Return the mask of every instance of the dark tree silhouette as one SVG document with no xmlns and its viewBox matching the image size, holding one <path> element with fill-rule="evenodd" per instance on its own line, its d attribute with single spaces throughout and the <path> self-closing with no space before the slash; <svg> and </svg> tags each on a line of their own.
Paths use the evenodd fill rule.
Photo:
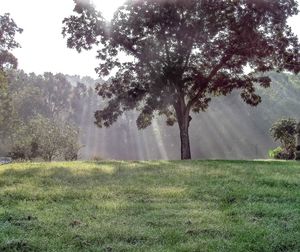
<svg viewBox="0 0 300 252">
<path fill-rule="evenodd" d="M 181 159 L 190 159 L 189 125 L 192 119 L 191 114 L 206 110 L 212 97 L 231 93 L 235 89 L 240 89 L 243 100 L 249 104 L 254 106 L 260 103 L 261 99 L 255 92 L 255 85 L 269 87 L 271 80 L 266 76 L 254 74 L 256 72 L 264 73 L 274 69 L 278 71 L 286 70 L 298 73 L 300 68 L 299 59 L 299 45 L 298 40 L 287 23 L 288 18 L 298 13 L 296 0 L 232 0 L 129 0 L 117 10 L 111 22 L 106 22 L 101 15 L 88 0 L 83 1 L 75 0 L 75 14 L 63 20 L 63 35 L 67 37 L 67 45 L 71 48 L 76 48 L 79 52 L 83 49 L 89 50 L 95 45 L 99 46 L 98 57 L 101 63 L 96 70 L 100 76 L 113 76 L 106 83 L 98 86 L 97 91 L 101 97 L 108 100 L 107 106 L 95 113 L 96 123 L 99 127 L 110 127 L 125 111 L 134 110 L 141 112 L 136 122 L 140 129 L 149 126 L 153 118 L 158 115 L 166 116 L 168 126 L 177 122 L 180 130 L 181 146 Z M 248 74 L 244 70 L 246 66 L 250 66 L 254 72 Z M 120 60 L 124 54 L 128 56 L 126 62 Z"/>
</svg>

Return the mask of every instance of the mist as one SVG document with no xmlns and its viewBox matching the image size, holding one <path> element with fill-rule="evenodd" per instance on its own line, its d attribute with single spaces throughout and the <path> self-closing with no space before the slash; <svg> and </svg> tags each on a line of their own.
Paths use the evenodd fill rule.
<svg viewBox="0 0 300 252">
<path fill-rule="evenodd" d="M 300 78 L 292 75 L 271 73 L 270 76 L 273 81 L 271 88 L 267 89 L 260 88 L 258 92 L 262 97 L 262 103 L 255 108 L 243 103 L 237 91 L 226 97 L 217 97 L 213 99 L 211 104 L 207 111 L 192 115 L 190 134 L 192 154 L 194 159 L 260 159 L 268 157 L 268 150 L 278 146 L 271 137 L 269 130 L 275 121 L 284 117 L 300 118 L 300 113 L 298 109 L 300 102 L 297 98 L 300 94 Z M 126 113 L 111 128 L 98 128 L 94 123 L 94 112 L 101 107 L 101 97 L 94 97 L 97 101 L 93 108 L 87 109 L 87 104 L 82 104 L 85 115 L 88 115 L 88 121 L 82 120 L 80 127 L 80 142 L 85 146 L 80 153 L 80 158 L 85 159 L 101 158 L 106 159 L 129 160 L 154 160 L 158 159 L 169 160 L 175 160 L 180 158 L 180 147 L 179 130 L 177 124 L 172 127 L 166 125 L 164 118 L 157 117 L 153 122 L 150 127 L 144 130 L 138 130 L 136 124 L 137 112 Z M 90 83 L 85 83 L 90 86 L 94 84 Z"/>
</svg>

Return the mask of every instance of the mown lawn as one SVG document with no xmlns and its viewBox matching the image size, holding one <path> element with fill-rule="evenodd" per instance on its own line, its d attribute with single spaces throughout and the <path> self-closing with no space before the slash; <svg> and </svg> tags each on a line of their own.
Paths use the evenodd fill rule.
<svg viewBox="0 0 300 252">
<path fill-rule="evenodd" d="M 109 162 L 39 163 L 15 164 L 0 166 L 0 251 L 136 251 L 285 251 L 300 251 L 300 164 L 295 162 L 200 161 L 174 162 Z"/>
</svg>

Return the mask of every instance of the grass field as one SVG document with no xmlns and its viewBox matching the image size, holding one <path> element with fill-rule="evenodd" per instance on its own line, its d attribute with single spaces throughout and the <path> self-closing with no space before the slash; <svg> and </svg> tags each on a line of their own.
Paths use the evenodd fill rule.
<svg viewBox="0 0 300 252">
<path fill-rule="evenodd" d="M 0 166 L 0 251 L 149 251 L 296 251 L 300 251 L 300 164 L 295 162 L 200 161 L 174 162 L 109 162 L 39 163 L 15 164 Z"/>
</svg>

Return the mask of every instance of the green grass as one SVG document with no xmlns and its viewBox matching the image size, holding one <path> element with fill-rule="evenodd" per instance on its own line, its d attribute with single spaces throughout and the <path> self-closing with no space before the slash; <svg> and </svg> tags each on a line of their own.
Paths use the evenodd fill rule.
<svg viewBox="0 0 300 252">
<path fill-rule="evenodd" d="M 189 252 L 197 251 L 300 251 L 300 164 L 295 162 L 257 162 L 235 161 L 204 161 L 170 162 L 115 162 L 31 163 L 24 163 L 0 166 L 0 251 L 71 251 L 184 251 Z"/>
</svg>

